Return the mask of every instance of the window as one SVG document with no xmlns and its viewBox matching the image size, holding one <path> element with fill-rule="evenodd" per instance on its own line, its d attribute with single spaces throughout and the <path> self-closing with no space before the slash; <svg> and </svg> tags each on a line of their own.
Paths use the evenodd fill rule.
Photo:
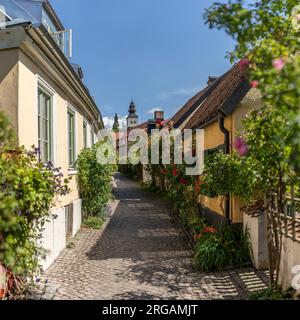
<svg viewBox="0 0 300 320">
<path fill-rule="evenodd" d="M 43 10 L 42 13 L 42 23 L 47 30 L 47 31 L 51 33 L 56 32 L 58 31 L 56 26 L 55 25 L 53 21 L 45 10 Z"/>
<path fill-rule="evenodd" d="M 71 110 L 69 108 L 68 113 L 68 139 L 69 163 L 69 167 L 72 168 L 74 167 L 75 161 L 75 113 Z"/>
<path fill-rule="evenodd" d="M 84 148 L 87 148 L 87 124 L 84 120 L 83 125 L 83 144 Z"/>
<path fill-rule="evenodd" d="M 91 139 L 92 147 L 95 143 L 94 134 L 94 131 L 92 127 L 91 130 Z"/>
<path fill-rule="evenodd" d="M 52 101 L 52 97 L 45 92 L 41 88 L 38 91 L 38 145 L 40 152 L 40 160 L 44 163 L 54 160 L 52 158 Z"/>
<path fill-rule="evenodd" d="M 221 151 L 224 152 L 225 150 L 225 145 L 223 144 L 217 147 L 212 149 L 208 149 L 204 151 L 204 153 L 205 161 L 211 157 L 212 155 Z"/>
</svg>

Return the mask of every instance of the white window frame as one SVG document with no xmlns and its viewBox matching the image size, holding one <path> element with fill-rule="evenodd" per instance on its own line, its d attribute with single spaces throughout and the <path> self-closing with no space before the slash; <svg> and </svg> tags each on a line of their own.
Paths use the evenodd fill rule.
<svg viewBox="0 0 300 320">
<path fill-rule="evenodd" d="M 95 143 L 95 135 L 94 126 L 92 123 L 90 126 L 90 130 L 91 144 L 91 148 Z"/>
<path fill-rule="evenodd" d="M 38 94 L 40 90 L 51 97 L 51 142 L 50 140 L 51 146 L 51 155 L 50 160 L 53 165 L 56 166 L 56 93 L 54 89 L 45 81 L 40 77 L 41 76 L 36 75 L 36 111 L 37 131 L 37 146 L 39 145 L 38 136 L 39 138 L 38 125 L 39 103 L 39 99 Z"/>
<path fill-rule="evenodd" d="M 70 165 L 69 144 L 69 121 L 68 114 L 69 112 L 73 114 L 74 116 L 74 158 L 74 165 L 77 159 L 77 150 L 78 152 L 77 143 L 78 139 L 77 134 L 77 111 L 73 106 L 69 105 L 68 104 L 67 113 L 67 124 L 66 129 L 67 127 L 67 133 L 68 157 L 68 168 L 69 174 L 76 174 L 77 171 L 76 171 L 75 167 Z"/>
<path fill-rule="evenodd" d="M 83 137 L 82 141 L 83 143 L 82 148 L 84 149 L 89 147 L 88 134 L 89 127 L 88 122 L 85 118 L 83 118 L 82 133 Z M 85 127 L 86 132 L 86 136 L 85 138 L 84 132 L 84 128 Z"/>
</svg>

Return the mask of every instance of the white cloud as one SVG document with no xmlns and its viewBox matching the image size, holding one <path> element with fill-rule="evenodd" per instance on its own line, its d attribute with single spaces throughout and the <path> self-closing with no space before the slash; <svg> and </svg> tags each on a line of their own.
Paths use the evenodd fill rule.
<svg viewBox="0 0 300 320">
<path fill-rule="evenodd" d="M 157 97 L 157 99 L 161 100 L 165 100 L 168 99 L 173 96 L 192 96 L 197 92 L 199 91 L 199 87 L 193 86 L 195 87 L 186 88 L 182 88 L 167 92 L 159 94 Z"/>
<path fill-rule="evenodd" d="M 114 117 L 103 117 L 103 123 L 104 121 L 105 128 L 110 129 L 112 129 L 113 123 L 114 125 Z M 126 116 L 119 116 L 119 121 L 120 129 L 125 128 L 126 126 Z"/>
<path fill-rule="evenodd" d="M 154 114 L 155 111 L 164 111 L 160 108 L 154 108 L 149 110 L 148 109 L 147 114 Z"/>
</svg>

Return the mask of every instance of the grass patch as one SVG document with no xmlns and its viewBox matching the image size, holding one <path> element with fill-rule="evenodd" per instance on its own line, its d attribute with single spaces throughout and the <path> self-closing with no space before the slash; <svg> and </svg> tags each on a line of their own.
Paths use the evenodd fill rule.
<svg viewBox="0 0 300 320">
<path fill-rule="evenodd" d="M 84 228 L 100 230 L 102 226 L 105 221 L 106 220 L 102 217 L 94 217 L 93 216 L 86 218 L 82 223 L 82 227 Z"/>
<path fill-rule="evenodd" d="M 258 292 L 253 293 L 249 295 L 248 300 L 289 300 L 293 298 L 294 290 L 293 288 L 287 289 L 289 290 L 275 289 L 274 289 L 270 287 L 268 288 Z"/>
</svg>

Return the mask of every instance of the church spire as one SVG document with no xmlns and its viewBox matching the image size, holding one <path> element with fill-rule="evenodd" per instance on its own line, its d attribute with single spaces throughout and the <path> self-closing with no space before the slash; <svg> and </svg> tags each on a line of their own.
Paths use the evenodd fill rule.
<svg viewBox="0 0 300 320">
<path fill-rule="evenodd" d="M 132 99 L 130 104 L 128 112 L 129 112 L 129 115 L 135 115 L 136 113 L 136 107 L 133 101 L 133 99 Z"/>
<path fill-rule="evenodd" d="M 130 105 L 129 106 L 128 113 L 129 113 L 127 117 L 127 128 L 132 128 L 137 126 L 138 124 L 138 115 L 136 113 L 137 110 L 134 102 L 132 98 Z"/>
<path fill-rule="evenodd" d="M 114 131 L 118 131 L 120 126 L 119 123 L 118 115 L 116 112 L 114 119 L 113 129 Z"/>
</svg>

